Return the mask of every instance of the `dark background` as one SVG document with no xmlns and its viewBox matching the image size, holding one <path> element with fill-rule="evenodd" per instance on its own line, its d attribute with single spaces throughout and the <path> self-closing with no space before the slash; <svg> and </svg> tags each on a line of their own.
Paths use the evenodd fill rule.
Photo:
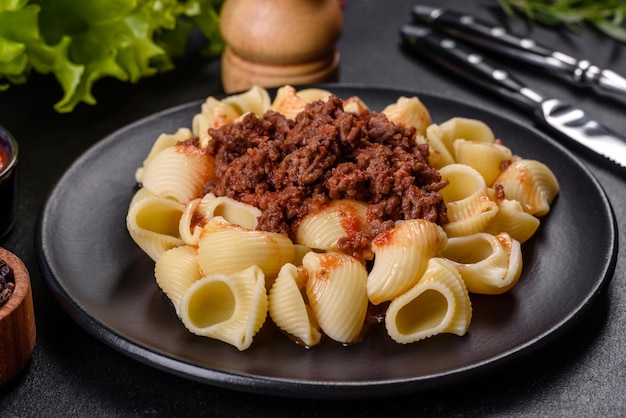
<svg viewBox="0 0 626 418">
<path fill-rule="evenodd" d="M 38 269 L 34 244 L 37 215 L 45 198 L 68 166 L 83 152 L 104 136 L 142 117 L 176 105 L 222 93 L 219 61 L 207 62 L 195 56 L 179 61 L 176 71 L 146 79 L 134 85 L 106 79 L 95 84 L 96 106 L 81 105 L 71 114 L 57 114 L 51 106 L 62 96 L 59 88 L 50 77 L 33 76 L 25 86 L 15 86 L 0 94 L 0 124 L 13 133 L 21 145 L 19 222 L 13 232 L 0 245 L 18 255 L 25 262 L 31 274 L 37 331 L 37 344 L 30 363 L 15 379 L 0 387 L 0 416 L 274 416 L 465 416 L 504 415 L 533 416 L 622 416 L 626 414 L 626 263 L 620 253 L 615 273 L 605 295 L 578 321 L 576 327 L 553 344 L 515 363 L 464 384 L 405 397 L 351 401 L 336 401 L 284 399 L 238 392 L 186 380 L 134 361 L 100 342 L 74 323 L 54 300 Z M 347 0 L 344 12 L 344 33 L 340 42 L 342 83 L 401 88 L 437 94 L 475 104 L 531 124 L 530 115 L 406 53 L 399 47 L 398 26 L 408 21 L 413 1 Z M 513 23 L 514 32 L 530 35 L 571 55 L 585 58 L 626 75 L 626 46 L 588 29 L 579 34 Z M 576 90 L 545 75 L 526 70 L 517 72 L 521 79 L 550 95 L 574 102 L 617 131 L 626 132 L 626 103 L 600 97 L 583 90 Z M 579 154 L 607 191 L 618 221 L 621 254 L 626 236 L 626 175 L 603 163 Z M 494 20 L 502 18 L 495 1 L 431 1 L 424 4 L 450 6 Z"/>
</svg>

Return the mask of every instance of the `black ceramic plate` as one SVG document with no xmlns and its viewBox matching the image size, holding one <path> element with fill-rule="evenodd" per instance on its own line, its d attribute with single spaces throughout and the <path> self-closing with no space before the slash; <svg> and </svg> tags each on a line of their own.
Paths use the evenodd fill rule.
<svg viewBox="0 0 626 418">
<path fill-rule="evenodd" d="M 520 156 L 543 161 L 557 174 L 562 190 L 535 237 L 523 246 L 525 268 L 516 288 L 503 296 L 472 296 L 474 316 L 467 336 L 442 335 L 411 345 L 397 345 L 385 333 L 384 326 L 376 327 L 364 342 L 347 348 L 330 343 L 308 350 L 293 343 L 268 320 L 249 350 L 240 352 L 227 344 L 189 334 L 159 292 L 153 276 L 153 262 L 130 240 L 124 224 L 128 204 L 134 192 L 134 175 L 160 132 L 173 133 L 178 127 L 189 126 L 193 115 L 199 111 L 200 101 L 161 112 L 117 131 L 91 148 L 70 167 L 50 194 L 42 210 L 38 231 L 39 264 L 56 298 L 73 319 L 93 335 L 131 357 L 172 373 L 207 383 L 245 391 L 300 397 L 341 398 L 405 393 L 443 385 L 485 371 L 539 347 L 559 336 L 604 288 L 612 276 L 616 255 L 616 227 L 610 204 L 596 180 L 568 151 L 537 131 L 487 111 L 441 97 L 419 94 L 436 123 L 457 115 L 485 120 L 499 137 Z M 335 86 L 330 88 L 342 98 L 357 95 L 376 111 L 402 96 L 416 93 L 392 90 Z"/>
</svg>

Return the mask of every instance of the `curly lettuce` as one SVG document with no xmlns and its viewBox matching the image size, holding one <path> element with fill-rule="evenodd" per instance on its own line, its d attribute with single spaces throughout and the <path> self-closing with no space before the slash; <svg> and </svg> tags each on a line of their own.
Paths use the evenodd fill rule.
<svg viewBox="0 0 626 418">
<path fill-rule="evenodd" d="M 47 0 L 0 0 L 0 91 L 5 90 L 12 84 L 24 84 L 33 71 L 54 76 L 62 88 L 63 96 L 53 107 L 59 112 L 71 112 L 79 103 L 96 104 L 92 89 L 95 82 L 104 77 L 113 77 L 122 81 L 135 83 L 142 78 L 174 69 L 173 58 L 184 53 L 188 39 L 193 30 L 200 31 L 209 42 L 203 53 L 210 56 L 217 56 L 224 46 L 219 31 L 219 10 L 224 0 Z"/>
</svg>

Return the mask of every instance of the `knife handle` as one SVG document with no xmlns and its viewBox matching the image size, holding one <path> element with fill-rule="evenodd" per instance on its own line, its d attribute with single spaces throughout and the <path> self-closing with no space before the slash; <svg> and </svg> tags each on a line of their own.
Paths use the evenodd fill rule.
<svg viewBox="0 0 626 418">
<path fill-rule="evenodd" d="M 532 39 L 519 37 L 511 34 L 502 27 L 492 25 L 471 15 L 448 9 L 418 5 L 413 8 L 413 16 L 416 20 L 432 25 L 441 31 L 465 40 L 489 51 L 542 68 L 556 75 L 572 81 L 582 83 L 586 68 L 580 67 L 586 63 L 580 63 L 577 59 L 551 49 L 539 44 Z"/>
<path fill-rule="evenodd" d="M 534 110 L 544 99 L 540 94 L 525 86 L 507 71 L 496 66 L 487 60 L 479 53 L 463 45 L 446 35 L 440 33 L 431 28 L 414 25 L 403 25 L 400 30 L 401 36 L 405 42 L 416 51 L 421 53 L 458 75 L 515 102 L 528 110 Z"/>
</svg>

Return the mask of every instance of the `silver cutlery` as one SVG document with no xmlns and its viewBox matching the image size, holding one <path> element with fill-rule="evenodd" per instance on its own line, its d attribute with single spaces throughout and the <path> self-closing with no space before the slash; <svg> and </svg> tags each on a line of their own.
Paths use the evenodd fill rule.
<svg viewBox="0 0 626 418">
<path fill-rule="evenodd" d="M 541 44 L 532 39 L 517 36 L 508 32 L 503 27 L 491 24 L 474 16 L 454 10 L 421 5 L 417 5 L 412 9 L 413 19 L 428 24 L 443 32 L 479 47 L 484 50 L 526 63 L 566 80 L 575 85 L 582 87 L 591 87 L 597 92 L 619 98 L 626 99 L 626 78 L 609 69 L 603 69 L 595 65 L 588 60 L 576 58 Z"/>
<path fill-rule="evenodd" d="M 433 28 L 415 24 L 402 25 L 400 31 L 401 37 L 412 49 L 431 59 L 460 76 L 504 97 L 527 110 L 532 111 L 537 121 L 542 125 L 571 143 L 600 155 L 626 169 L 626 138 L 589 117 L 584 111 L 558 99 L 546 97 L 541 93 L 525 85 L 508 71 L 498 66 L 476 50 Z"/>
</svg>

